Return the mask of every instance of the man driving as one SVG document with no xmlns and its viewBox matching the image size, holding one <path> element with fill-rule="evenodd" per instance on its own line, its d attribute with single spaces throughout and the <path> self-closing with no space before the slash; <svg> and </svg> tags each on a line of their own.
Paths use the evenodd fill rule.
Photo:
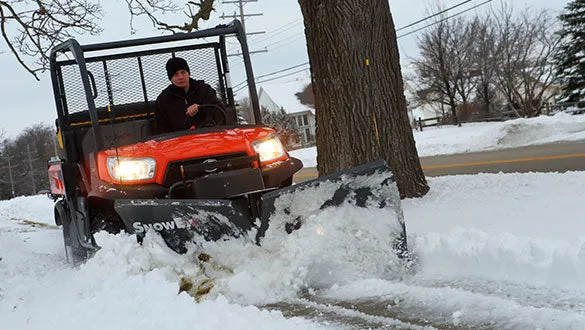
<svg viewBox="0 0 585 330">
<path fill-rule="evenodd" d="M 190 69 L 185 59 L 177 57 L 173 57 L 167 61 L 166 66 L 167 74 L 171 84 L 160 93 L 156 100 L 155 107 L 155 130 L 156 134 L 165 133 L 199 127 L 210 121 L 217 124 L 221 119 L 221 115 L 213 112 L 219 112 L 219 110 L 211 108 L 205 114 L 204 111 L 200 111 L 200 105 L 207 104 L 211 104 L 223 107 L 222 103 L 218 98 L 215 90 L 202 80 L 195 80 L 190 77 Z"/>
</svg>

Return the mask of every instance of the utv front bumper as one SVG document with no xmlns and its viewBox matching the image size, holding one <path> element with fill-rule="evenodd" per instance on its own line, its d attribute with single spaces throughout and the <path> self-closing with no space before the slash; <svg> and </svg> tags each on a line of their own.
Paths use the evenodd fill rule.
<svg viewBox="0 0 585 330">
<path fill-rule="evenodd" d="M 296 172 L 300 170 L 303 166 L 302 162 L 298 158 L 289 157 L 287 160 L 274 164 L 262 168 L 262 174 L 266 188 L 271 188 L 280 186 L 282 182 L 293 176 Z"/>
<path fill-rule="evenodd" d="M 135 185 L 124 185 L 114 184 L 100 180 L 94 188 L 90 191 L 89 197 L 93 197 L 107 200 L 130 199 L 161 199 L 168 198 L 169 187 L 154 183 Z M 302 162 L 298 159 L 291 157 L 286 160 L 266 166 L 260 169 L 263 185 L 263 189 L 277 188 L 284 182 L 290 178 L 303 167 Z M 226 175 L 221 172 L 207 175 L 203 177 L 207 181 L 211 181 L 215 175 Z M 250 183 L 254 190 L 259 190 L 256 182 Z M 245 182 L 247 178 L 240 178 L 240 182 Z M 189 180 L 196 182 L 199 178 Z M 221 198 L 229 197 L 228 195 Z M 225 173 L 231 172 L 227 170 Z"/>
</svg>

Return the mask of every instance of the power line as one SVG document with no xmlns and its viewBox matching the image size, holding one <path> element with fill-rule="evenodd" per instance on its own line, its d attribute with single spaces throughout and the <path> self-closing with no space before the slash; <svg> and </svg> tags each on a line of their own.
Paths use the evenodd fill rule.
<svg viewBox="0 0 585 330">
<path fill-rule="evenodd" d="M 303 35 L 292 35 L 288 37 L 274 42 L 269 44 L 264 45 L 265 48 L 268 48 L 270 46 L 280 44 L 282 45 L 280 45 L 271 49 L 272 50 L 277 49 L 281 47 L 286 45 L 290 45 L 291 43 L 300 39 L 305 38 L 305 36 Z M 281 44 L 282 43 L 289 40 L 291 41 L 289 43 Z M 292 39 L 294 40 L 290 40 L 291 39 Z"/>
<path fill-rule="evenodd" d="M 456 14 L 452 15 L 440 20 L 427 25 L 415 30 L 409 32 L 399 36 L 397 36 L 397 39 L 410 35 L 435 25 L 443 22 L 447 20 L 458 16 L 472 10 L 484 5 L 493 1 L 494 0 L 488 0 L 481 3 Z"/>
<path fill-rule="evenodd" d="M 275 80 L 283 78 L 290 76 L 306 71 L 309 68 L 302 68 L 302 69 L 289 73 L 279 76 L 263 80 L 257 81 L 255 82 L 258 84 L 259 84 Z M 236 93 L 241 90 L 245 89 L 248 86 L 244 84 L 244 85 L 236 89 L 235 90 Z"/>
<path fill-rule="evenodd" d="M 281 33 L 290 31 L 290 29 L 285 29 L 290 25 L 292 25 L 291 28 L 298 25 L 298 22 L 302 20 L 302 18 L 298 18 L 285 24 L 279 27 L 274 30 L 267 33 L 263 36 L 259 38 L 259 39 L 249 43 L 249 45 L 257 44 L 263 41 L 266 41 L 276 36 L 281 34 Z M 268 44 L 264 46 L 265 49 L 269 46 L 274 45 L 295 37 L 295 35 L 289 36 L 284 38 Z M 235 63 L 229 63 L 233 70 L 234 69 L 240 67 L 243 63 L 239 61 Z M 294 42 L 304 37 L 304 33 L 291 41 Z M 237 50 L 237 47 L 227 51 L 228 53 L 232 53 Z M 278 49 L 285 45 L 280 45 L 271 49 L 271 50 Z M 261 52 L 267 52 L 267 49 Z M 273 34 L 278 31 L 281 31 L 275 34 Z M 251 56 L 255 53 L 250 53 Z"/>
<path fill-rule="evenodd" d="M 302 35 L 294 36 L 294 35 L 266 45 L 265 44 L 265 49 L 260 51 L 250 52 L 250 55 L 254 55 L 258 53 L 265 53 L 269 51 L 273 51 L 281 48 L 286 46 L 290 46 L 292 43 L 296 42 L 305 38 L 304 34 Z M 233 69 L 231 70 L 241 67 L 243 64 L 242 60 L 234 63 L 230 63 L 230 67 Z M 288 41 L 290 38 L 294 38 L 287 43 L 281 44 L 277 46 L 268 48 L 267 47 L 281 43 L 284 41 Z M 239 55 L 241 55 L 241 53 L 236 53 L 238 54 L 231 54 L 227 56 L 229 57 L 233 57 Z"/>
<path fill-rule="evenodd" d="M 309 62 L 305 62 L 294 66 L 283 69 L 269 73 L 261 75 L 256 77 L 255 80 L 258 83 L 261 78 L 263 78 L 277 74 L 291 70 L 300 67 L 305 66 L 309 64 Z M 234 89 L 240 90 L 242 88 L 238 89 L 237 88 L 240 86 L 244 85 L 248 82 L 245 80 L 233 86 Z M 304 68 L 303 71 L 307 69 L 308 68 Z"/>
<path fill-rule="evenodd" d="M 298 18 L 266 34 L 251 42 L 250 44 L 257 44 L 257 43 L 265 41 L 272 38 L 285 32 L 288 32 L 290 28 L 297 26 L 299 24 L 295 24 L 293 23 L 297 23 L 297 22 L 302 20 L 302 18 Z M 293 25 L 288 29 L 285 28 L 292 24 L 293 24 L 295 25 Z"/>
<path fill-rule="evenodd" d="M 298 18 L 283 25 L 276 29 L 249 43 L 249 45 L 254 45 L 259 43 L 273 38 L 285 32 L 291 31 L 285 28 L 292 24 L 291 28 L 299 25 L 298 22 L 302 20 L 302 18 Z M 425 17 L 407 25 L 399 28 L 395 31 L 398 32 L 408 28 L 435 17 L 445 13 L 475 0 L 465 0 L 450 7 L 433 14 Z M 283 42 L 295 37 L 296 36 L 292 35 L 278 40 L 278 41 L 264 45 L 264 48 L 276 44 Z M 483 4 L 481 4 L 477 6 L 470 9 L 469 10 L 473 9 Z M 295 41 L 301 37 L 297 36 L 297 39 L 292 40 Z M 280 48 L 280 46 L 272 49 Z"/>
<path fill-rule="evenodd" d="M 396 32 L 398 32 L 405 29 L 418 24 L 432 18 L 463 5 L 472 1 L 474 0 L 467 0 L 462 2 L 461 2 L 451 7 L 431 15 L 423 18 L 417 21 L 397 29 Z"/>
<path fill-rule="evenodd" d="M 304 68 L 287 74 L 272 78 L 263 80 L 257 82 L 258 84 L 267 82 L 279 79 L 286 77 L 302 72 L 306 71 L 309 68 Z"/>
<path fill-rule="evenodd" d="M 255 45 L 273 38 L 285 32 L 289 32 L 291 28 L 299 24 L 294 24 L 301 20 L 303 19 L 299 18 L 298 18 L 283 25 L 274 30 L 267 33 L 257 39 L 255 39 L 248 43 L 249 46 Z M 238 47 L 236 47 L 228 51 L 231 52 L 237 51 Z M 287 27 L 292 24 L 294 25 L 287 29 Z"/>
<path fill-rule="evenodd" d="M 283 78 L 289 76 L 305 71 L 308 68 L 303 68 L 303 69 L 275 77 L 263 80 L 258 80 L 261 78 L 270 76 L 297 68 L 309 64 L 309 61 L 304 63 L 266 74 L 256 77 L 256 83 L 262 83 Z M 463 11 L 427 25 L 415 30 L 399 36 L 397 36 L 397 39 L 417 32 L 427 28 L 475 9 L 488 3 L 494 0 L 487 0 L 479 4 L 469 8 Z M 429 19 L 437 16 L 475 0 L 466 0 L 439 12 L 436 13 L 409 24 L 396 30 L 397 32 L 420 23 Z M 241 83 L 234 85 L 235 92 L 244 89 L 246 81 L 241 82 Z M 265 46 L 276 44 L 291 38 L 291 36 Z M 284 26 L 292 24 L 291 21 Z M 238 89 L 237 86 L 243 86 Z M 283 45 L 276 47 L 279 48 Z"/>
<path fill-rule="evenodd" d="M 302 18 L 298 18 L 279 27 L 272 31 L 265 34 L 261 37 L 250 42 L 249 41 L 249 45 L 254 45 L 259 43 L 273 38 L 283 33 L 288 32 L 290 28 L 295 27 L 300 24 L 295 24 L 302 20 Z M 396 32 L 403 30 L 418 24 L 432 18 L 454 9 L 475 0 L 465 0 L 455 5 L 414 22 L 402 27 L 398 28 Z M 269 44 L 264 45 L 265 48 L 272 45 L 288 40 L 296 36 L 292 35 L 279 40 Z M 290 25 L 292 25 L 289 29 L 285 29 Z"/>
<path fill-rule="evenodd" d="M 280 70 L 266 74 L 258 76 L 255 78 L 258 79 L 263 78 L 269 76 L 287 71 L 309 64 L 309 62 L 305 62 L 301 64 L 300 64 L 290 67 Z"/>
</svg>

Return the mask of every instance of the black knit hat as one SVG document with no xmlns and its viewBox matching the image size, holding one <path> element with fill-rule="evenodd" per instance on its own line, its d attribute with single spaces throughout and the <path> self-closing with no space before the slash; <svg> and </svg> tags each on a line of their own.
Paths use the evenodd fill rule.
<svg viewBox="0 0 585 330">
<path fill-rule="evenodd" d="M 190 75 L 190 70 L 188 65 L 186 61 L 182 58 L 176 57 L 172 57 L 174 58 L 169 59 L 166 64 L 166 69 L 169 80 L 173 77 L 176 72 L 180 70 L 186 70 Z"/>
</svg>

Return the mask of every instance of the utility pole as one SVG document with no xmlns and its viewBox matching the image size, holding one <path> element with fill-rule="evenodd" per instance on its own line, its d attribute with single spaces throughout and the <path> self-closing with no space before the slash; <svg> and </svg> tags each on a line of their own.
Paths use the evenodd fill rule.
<svg viewBox="0 0 585 330">
<path fill-rule="evenodd" d="M 237 4 L 239 11 L 239 19 L 241 23 L 245 36 L 256 34 L 262 34 L 266 31 L 254 32 L 248 32 L 246 28 L 246 23 L 245 21 L 246 17 L 261 16 L 263 15 L 263 13 L 259 13 L 245 14 L 244 10 L 244 6 L 248 3 L 252 2 L 256 2 L 259 0 L 233 0 L 229 1 L 222 1 L 222 4 Z M 257 53 L 267 52 L 268 50 L 266 49 L 253 51 L 250 48 L 248 51 L 250 55 Z M 237 18 L 238 16 L 234 11 L 233 15 L 228 15 L 222 14 L 221 18 L 224 19 L 227 17 Z M 239 53 L 227 54 L 228 57 L 244 55 L 240 51 Z M 251 94 L 256 93 L 250 91 L 250 86 L 248 86 L 248 94 L 249 100 L 252 100 Z M 232 86 L 227 87 L 232 89 Z"/>
<path fill-rule="evenodd" d="M 15 195 L 14 184 L 13 179 L 11 167 L 11 163 L 10 162 L 11 156 L 7 156 L 8 162 L 9 177 L 11 185 L 11 190 L 12 196 L 14 199 Z"/>
<path fill-rule="evenodd" d="M 259 0 L 237 0 L 235 1 L 222 1 L 222 4 L 235 4 L 238 6 L 239 14 L 238 16 L 234 11 L 233 15 L 227 15 L 223 14 L 220 18 L 224 19 L 229 17 L 232 18 L 237 18 L 241 21 L 242 27 L 246 36 L 252 35 L 263 34 L 265 33 L 265 31 L 247 32 L 246 25 L 245 21 L 246 17 L 263 16 L 263 13 L 258 13 L 246 14 L 244 10 L 245 4 L 252 2 L 256 2 Z M 250 50 L 249 53 L 251 54 L 267 52 L 267 48 L 262 50 L 256 50 L 254 51 Z M 234 56 L 241 55 L 241 52 L 236 54 L 231 54 L 227 56 Z"/>
<path fill-rule="evenodd" d="M 27 150 L 29 163 L 30 169 L 30 173 L 32 184 L 33 189 L 33 193 L 31 194 L 35 195 L 37 193 L 36 184 L 34 178 L 33 169 L 32 160 L 30 152 L 30 147 L 28 143 L 27 145 Z"/>
<path fill-rule="evenodd" d="M 237 4 L 239 8 L 239 18 L 242 24 L 242 26 L 244 30 L 244 32 L 246 32 L 245 21 L 245 17 L 256 16 L 260 16 L 264 15 L 262 13 L 246 14 L 244 12 L 244 5 L 247 3 L 252 2 L 256 2 L 259 0 L 239 0 L 235 1 L 222 1 L 222 4 Z M 221 18 L 224 19 L 227 17 L 234 17 L 238 16 L 234 13 L 234 14 L 230 16 L 230 15 L 226 16 L 225 14 L 222 14 Z M 265 33 L 263 32 L 263 30 L 262 32 L 257 32 L 253 34 Z"/>
</svg>

